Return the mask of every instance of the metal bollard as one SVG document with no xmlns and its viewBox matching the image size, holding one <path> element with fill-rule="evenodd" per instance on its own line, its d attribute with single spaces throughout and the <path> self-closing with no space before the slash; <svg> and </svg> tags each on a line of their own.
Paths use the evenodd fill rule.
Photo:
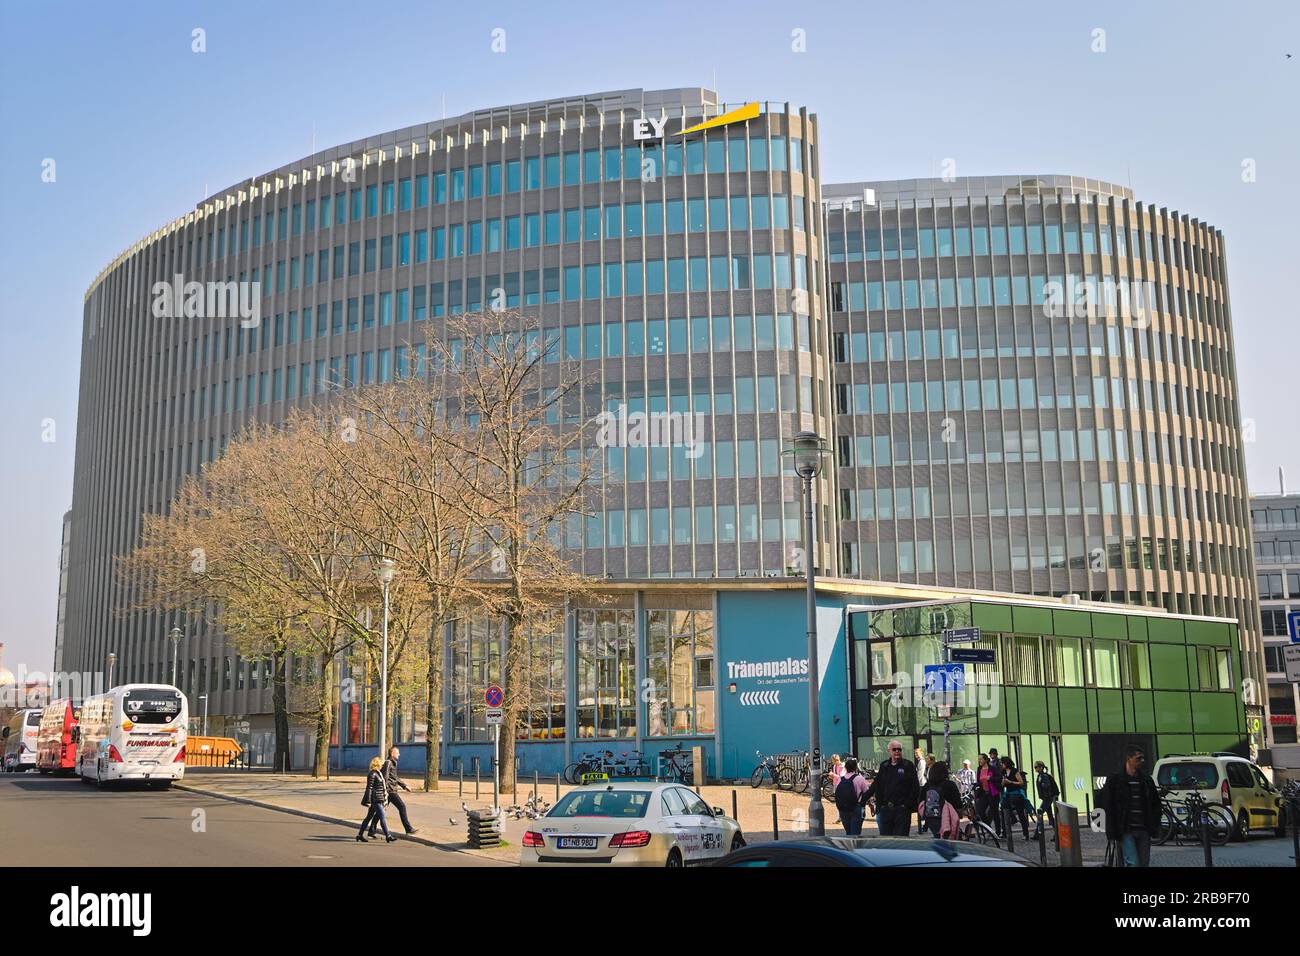
<svg viewBox="0 0 1300 956">
<path fill-rule="evenodd" d="M 475 764 L 475 798 L 477 801 L 480 797 L 480 768 L 476 757 Z"/>
<path fill-rule="evenodd" d="M 1204 863 L 1207 868 L 1214 868 L 1210 838 L 1210 831 L 1208 815 L 1203 808 L 1200 812 L 1200 827 L 1204 858 Z"/>
<path fill-rule="evenodd" d="M 534 772 L 533 791 L 533 801 L 536 805 L 538 799 L 539 785 L 539 772 L 535 770 Z"/>
<path fill-rule="evenodd" d="M 771 795 L 772 820 L 773 832 L 773 840 L 779 840 L 778 810 L 777 803 L 777 796 L 774 791 Z"/>
<path fill-rule="evenodd" d="M 1061 866 L 1082 866 L 1082 848 L 1077 807 L 1058 801 L 1055 808 L 1059 846 L 1059 862 Z"/>
<path fill-rule="evenodd" d="M 557 803 L 560 798 L 560 791 L 561 773 L 557 773 L 555 781 L 555 800 Z"/>
<path fill-rule="evenodd" d="M 737 792 L 734 788 L 731 793 L 732 799 L 732 819 L 738 821 L 737 798 Z"/>
<path fill-rule="evenodd" d="M 1009 808 L 1004 806 L 1002 809 L 1002 815 L 1007 846 L 1008 851 L 1014 853 L 1013 818 Z"/>
<path fill-rule="evenodd" d="M 463 763 L 459 766 L 458 773 L 458 797 L 463 799 L 464 783 L 464 772 Z"/>
<path fill-rule="evenodd" d="M 1040 808 L 1037 814 L 1038 840 L 1039 845 L 1040 865 L 1047 867 L 1047 853 L 1045 832 L 1043 826 L 1043 813 Z"/>
</svg>

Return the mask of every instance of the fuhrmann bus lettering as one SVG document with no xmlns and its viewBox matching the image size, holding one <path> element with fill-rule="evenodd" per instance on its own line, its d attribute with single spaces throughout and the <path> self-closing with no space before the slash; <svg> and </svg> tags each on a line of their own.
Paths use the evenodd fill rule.
<svg viewBox="0 0 1300 956">
<path fill-rule="evenodd" d="M 151 935 L 151 893 L 82 893 L 77 885 L 73 885 L 68 893 L 56 893 L 51 898 L 50 926 L 62 928 L 95 927 L 131 927 L 134 936 L 141 937 Z"/>
<path fill-rule="evenodd" d="M 741 661 L 728 663 L 728 679 L 758 677 L 795 676 L 808 675 L 808 659 L 785 658 L 785 659 L 756 662 Z"/>
</svg>

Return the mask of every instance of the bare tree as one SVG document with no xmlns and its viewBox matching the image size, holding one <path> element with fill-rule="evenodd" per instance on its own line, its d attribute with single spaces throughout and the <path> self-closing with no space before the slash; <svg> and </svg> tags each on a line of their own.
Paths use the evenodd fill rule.
<svg viewBox="0 0 1300 956">
<path fill-rule="evenodd" d="M 513 792 L 516 741 L 530 681 L 529 624 L 543 621 L 575 595 L 592 591 L 593 582 L 582 574 L 574 559 L 582 551 L 566 548 L 566 534 L 576 527 L 580 535 L 584 517 L 592 508 L 594 465 L 582 446 L 591 416 L 582 406 L 582 380 L 577 367 L 548 360 L 556 343 L 543 340 L 533 320 L 513 310 L 462 315 L 448 321 L 444 336 L 429 339 L 434 372 L 445 376 L 449 415 L 469 426 L 446 439 L 476 465 L 467 480 L 461 507 L 472 513 L 490 555 L 485 578 L 500 583 L 483 597 L 482 611 L 502 616 L 506 629 L 503 675 L 504 704 L 500 764 L 503 792 Z"/>
</svg>

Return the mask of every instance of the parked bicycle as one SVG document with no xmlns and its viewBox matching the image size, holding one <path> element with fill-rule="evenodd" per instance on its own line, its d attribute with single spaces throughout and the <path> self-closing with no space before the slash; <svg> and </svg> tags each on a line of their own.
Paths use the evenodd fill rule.
<svg viewBox="0 0 1300 956">
<path fill-rule="evenodd" d="M 756 754 L 760 759 L 760 763 L 755 767 L 750 779 L 751 787 L 756 789 L 762 786 L 765 781 L 770 779 L 777 789 L 788 791 L 793 788 L 795 779 L 793 770 L 780 758 L 773 755 L 763 755 L 761 751 L 756 750 Z"/>
<path fill-rule="evenodd" d="M 566 782 L 575 785 L 581 783 L 583 776 L 587 774 L 604 774 L 613 775 L 614 762 L 612 750 L 582 755 L 576 761 L 566 766 L 563 772 L 563 777 Z"/>
<path fill-rule="evenodd" d="M 1231 813 L 1219 804 L 1209 803 L 1197 792 L 1191 792 L 1180 801 L 1171 801 L 1168 796 L 1170 788 L 1160 788 L 1161 812 L 1159 828 L 1152 842 L 1162 846 L 1172 838 L 1177 846 L 1185 842 L 1200 843 L 1202 839 L 1202 827 L 1208 829 L 1210 842 L 1214 847 L 1227 844 L 1235 825 Z"/>
<path fill-rule="evenodd" d="M 970 799 L 963 798 L 963 805 L 959 815 L 959 824 L 956 839 L 992 846 L 1000 849 L 1000 840 L 994 827 L 978 818 L 972 794 Z"/>
<path fill-rule="evenodd" d="M 664 777 L 669 781 L 693 786 L 693 770 L 691 752 L 683 748 L 680 743 L 675 748 L 670 750 L 660 751 L 659 756 L 660 770 L 658 776 Z"/>
</svg>

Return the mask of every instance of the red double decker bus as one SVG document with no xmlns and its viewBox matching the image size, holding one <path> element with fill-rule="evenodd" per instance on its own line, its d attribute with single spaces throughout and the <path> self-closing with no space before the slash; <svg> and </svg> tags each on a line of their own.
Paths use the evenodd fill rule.
<svg viewBox="0 0 1300 956">
<path fill-rule="evenodd" d="M 44 708 L 38 729 L 36 767 L 40 773 L 69 773 L 75 770 L 77 754 L 77 731 L 80 712 L 71 699 L 60 699 L 52 702 Z"/>
</svg>

